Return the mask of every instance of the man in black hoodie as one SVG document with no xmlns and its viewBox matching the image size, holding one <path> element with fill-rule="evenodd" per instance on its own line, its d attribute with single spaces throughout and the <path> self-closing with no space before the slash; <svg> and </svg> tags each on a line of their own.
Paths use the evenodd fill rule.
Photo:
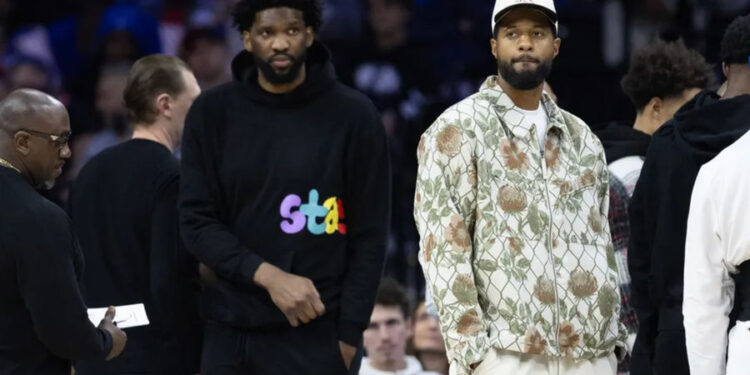
<svg viewBox="0 0 750 375">
<path fill-rule="evenodd" d="M 389 214 L 389 165 L 385 135 L 373 104 L 367 98 L 337 82 L 327 49 L 314 39 L 322 18 L 319 5 L 313 0 L 242 0 L 234 9 L 234 22 L 242 34 L 245 48 L 232 62 L 234 81 L 207 91 L 197 98 L 188 114 L 183 142 L 180 209 L 182 234 L 188 249 L 214 274 L 204 292 L 201 310 L 207 321 L 201 374 L 345 374 L 359 370 L 354 356 L 369 321 L 383 265 Z"/>
<path fill-rule="evenodd" d="M 632 305 L 631 281 L 626 258 L 630 233 L 627 209 L 642 168 L 652 134 L 675 114 L 679 108 L 712 82 L 712 68 L 698 52 L 688 49 L 682 41 L 670 42 L 657 40 L 636 51 L 632 55 L 628 72 L 621 81 L 622 90 L 630 99 L 636 110 L 636 118 L 633 124 L 610 123 L 603 127 L 595 130 L 604 147 L 610 174 L 610 195 L 611 201 L 609 219 L 620 280 L 621 320 L 628 330 L 627 344 L 632 349 L 638 329 L 638 321 Z M 619 366 L 621 372 L 627 372 L 630 363 L 626 359 Z"/>
<path fill-rule="evenodd" d="M 689 374 L 685 344 L 682 310 L 683 270 L 687 219 L 693 184 L 700 167 L 744 134 L 750 127 L 750 69 L 747 64 L 750 53 L 750 16 L 737 19 L 726 31 L 721 48 L 724 73 L 728 81 L 727 90 L 722 98 L 713 92 L 702 92 L 681 108 L 672 120 L 660 128 L 654 135 L 629 210 L 631 225 L 631 240 L 628 261 L 633 283 L 633 302 L 639 319 L 640 327 L 634 351 L 631 371 L 633 375 L 650 374 Z"/>
</svg>

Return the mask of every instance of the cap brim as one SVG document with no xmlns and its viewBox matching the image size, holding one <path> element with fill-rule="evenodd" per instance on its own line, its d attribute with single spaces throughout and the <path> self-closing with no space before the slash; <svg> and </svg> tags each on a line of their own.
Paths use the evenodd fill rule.
<svg viewBox="0 0 750 375">
<path fill-rule="evenodd" d="M 501 21 L 510 11 L 523 7 L 529 8 L 537 11 L 546 17 L 552 25 L 553 29 L 557 30 L 557 17 L 556 13 L 544 7 L 532 4 L 517 4 L 508 7 L 503 10 L 496 15 L 495 16 L 495 25 L 498 25 Z"/>
</svg>

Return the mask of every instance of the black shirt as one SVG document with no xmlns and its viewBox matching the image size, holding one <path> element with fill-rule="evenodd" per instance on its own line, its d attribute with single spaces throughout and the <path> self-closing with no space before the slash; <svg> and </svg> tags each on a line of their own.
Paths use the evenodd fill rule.
<svg viewBox="0 0 750 375">
<path fill-rule="evenodd" d="M 201 326 L 198 315 L 197 263 L 181 246 L 178 229 L 177 198 L 179 187 L 179 162 L 164 145 L 148 140 L 135 139 L 108 149 L 91 159 L 81 171 L 71 190 L 70 201 L 70 212 L 87 264 L 83 279 L 83 292 L 88 306 L 97 307 L 144 303 L 150 322 L 149 326 L 127 328 L 128 343 L 121 356 L 111 361 L 84 361 L 76 364 L 78 374 L 153 373 L 197 373 L 199 369 Z"/>
<path fill-rule="evenodd" d="M 389 166 L 385 136 L 376 109 L 367 98 L 337 82 L 326 49 L 316 41 L 308 51 L 306 80 L 302 85 L 290 93 L 277 95 L 266 92 L 257 84 L 257 69 L 250 54 L 241 52 L 232 63 L 236 79 L 232 82 L 204 92 L 194 103 L 187 117 L 183 146 L 180 210 L 182 235 L 190 252 L 218 274 L 219 280 L 215 287 L 205 289 L 202 310 L 208 319 L 236 327 L 252 328 L 288 325 L 286 318 L 272 302 L 267 292 L 253 283 L 254 273 L 262 262 L 269 262 L 288 272 L 312 279 L 329 313 L 337 319 L 339 340 L 357 346 L 369 321 L 383 265 L 389 213 Z"/>
<path fill-rule="evenodd" d="M 89 321 L 85 306 L 79 290 L 78 277 L 83 271 L 83 258 L 72 231 L 71 224 L 64 211 L 38 194 L 20 174 L 11 169 L 0 167 L 0 206 L 3 212 L 0 216 L 0 375 L 54 375 L 70 375 L 71 359 L 103 359 L 111 351 L 112 341 L 110 334 L 98 329 Z"/>
</svg>

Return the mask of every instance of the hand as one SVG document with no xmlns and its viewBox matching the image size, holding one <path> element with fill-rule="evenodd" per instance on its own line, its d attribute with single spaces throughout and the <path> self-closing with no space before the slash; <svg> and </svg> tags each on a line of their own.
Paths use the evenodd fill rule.
<svg viewBox="0 0 750 375">
<path fill-rule="evenodd" d="M 351 364 L 356 354 L 357 348 L 341 341 L 339 341 L 339 345 L 341 353 L 343 359 L 347 369 L 350 369 Z"/>
<path fill-rule="evenodd" d="M 113 322 L 116 311 L 114 307 L 110 306 L 107 310 L 104 317 L 99 324 L 98 328 L 108 332 L 112 338 L 112 347 L 110 352 L 106 358 L 106 360 L 110 360 L 120 355 L 124 349 L 127 341 L 127 337 L 126 333 L 119 329 Z"/>
<path fill-rule="evenodd" d="M 254 278 L 255 282 L 263 287 L 268 291 L 273 302 L 284 314 L 288 320 L 291 326 L 296 327 L 302 324 L 306 324 L 325 313 L 325 307 L 320 298 L 319 293 L 310 279 L 287 273 L 268 263 L 262 263 L 256 272 Z"/>
</svg>

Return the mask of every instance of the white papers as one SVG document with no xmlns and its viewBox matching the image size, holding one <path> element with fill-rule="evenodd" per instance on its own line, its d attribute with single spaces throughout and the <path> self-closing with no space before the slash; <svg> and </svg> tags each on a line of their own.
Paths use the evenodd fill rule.
<svg viewBox="0 0 750 375">
<path fill-rule="evenodd" d="M 115 306 L 116 310 L 115 316 L 113 321 L 121 329 L 132 327 L 149 325 L 149 321 L 143 303 L 119 306 Z M 87 310 L 89 320 L 97 327 L 103 318 L 108 308 L 104 307 L 105 308 L 91 308 Z"/>
</svg>

